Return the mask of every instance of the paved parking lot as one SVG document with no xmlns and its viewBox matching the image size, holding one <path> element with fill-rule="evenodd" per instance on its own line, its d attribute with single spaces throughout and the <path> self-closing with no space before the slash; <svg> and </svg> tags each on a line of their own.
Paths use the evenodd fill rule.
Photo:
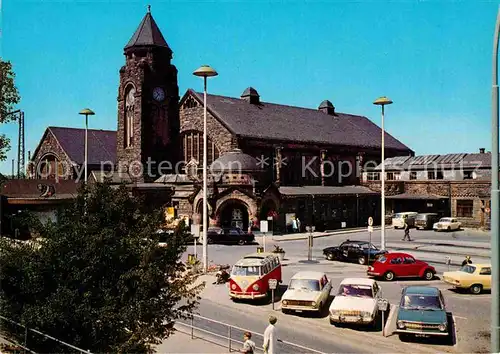
<svg viewBox="0 0 500 354">
<path fill-rule="evenodd" d="M 489 333 L 491 294 L 472 295 L 455 291 L 439 279 L 426 281 L 416 279 L 390 282 L 380 282 L 384 297 L 388 299 L 391 304 L 395 305 L 399 303 L 401 291 L 407 285 L 424 285 L 438 287 L 443 292 L 448 310 L 453 314 L 456 323 L 457 337 L 456 345 L 451 347 L 437 343 L 426 344 L 424 340 L 419 343 L 420 350 L 439 351 L 478 352 L 489 352 Z M 348 238 L 357 239 L 364 237 L 365 233 L 346 235 L 339 235 L 316 239 L 313 252 L 313 262 L 307 262 L 307 249 L 305 240 L 279 242 L 280 247 L 284 248 L 287 253 L 283 269 L 283 277 L 286 285 L 292 275 L 299 271 L 306 270 L 324 271 L 330 278 L 333 286 L 332 295 L 336 290 L 341 280 L 347 277 L 365 277 L 366 267 L 354 264 L 327 261 L 323 258 L 321 250 L 325 247 L 335 245 Z M 224 263 L 232 264 L 244 255 L 255 251 L 257 245 L 239 246 L 209 245 L 209 259 L 218 264 Z M 210 285 L 203 295 L 205 299 L 255 317 L 255 305 L 243 303 L 233 303 L 229 298 L 225 286 L 214 286 Z M 327 318 L 304 318 L 305 316 L 284 315 L 296 321 L 311 321 L 325 329 L 332 330 Z M 439 274 L 449 269 L 445 264 L 434 264 Z M 346 328 L 342 333 L 350 333 L 366 335 L 364 332 L 360 333 L 355 329 Z M 399 346 L 399 340 L 396 336 L 384 340 Z M 272 310 L 270 305 L 257 307 L 268 311 Z M 381 333 L 368 333 L 377 336 L 377 341 L 382 338 Z M 397 237 L 397 231 L 393 231 L 389 238 Z M 206 302 L 200 307 L 208 309 L 210 305 Z M 189 246 L 188 252 L 193 253 L 193 246 Z M 198 246 L 198 253 L 201 257 L 202 248 Z M 268 242 L 270 247 L 278 242 Z M 279 310 L 279 302 L 276 302 L 276 310 Z"/>
</svg>

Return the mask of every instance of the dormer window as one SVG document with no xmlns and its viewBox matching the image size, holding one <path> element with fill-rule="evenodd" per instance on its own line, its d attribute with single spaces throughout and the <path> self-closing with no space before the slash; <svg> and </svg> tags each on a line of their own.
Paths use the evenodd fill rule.
<svg viewBox="0 0 500 354">
<path fill-rule="evenodd" d="M 463 174 L 463 179 L 465 180 L 469 180 L 473 179 L 473 171 L 464 171 Z"/>
</svg>

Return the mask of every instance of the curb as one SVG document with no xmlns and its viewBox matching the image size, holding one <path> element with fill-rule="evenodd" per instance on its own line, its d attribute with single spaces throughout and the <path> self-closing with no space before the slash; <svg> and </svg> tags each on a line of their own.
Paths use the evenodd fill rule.
<svg viewBox="0 0 500 354">
<path fill-rule="evenodd" d="M 367 227 L 362 227 L 364 228 L 348 229 L 340 231 L 331 232 L 318 235 L 313 235 L 313 238 L 319 238 L 332 236 L 337 235 L 347 234 L 354 233 L 362 231 L 367 231 Z M 308 236 L 291 237 L 283 236 L 284 237 L 276 236 L 272 236 L 272 240 L 276 242 L 289 241 L 303 240 L 307 240 Z M 374 228 L 374 231 L 379 231 L 381 227 L 376 227 L 378 228 Z M 386 227 L 386 231 L 388 229 L 392 229 L 392 227 Z"/>
<path fill-rule="evenodd" d="M 491 258 L 491 256 L 486 256 L 478 254 L 475 254 L 471 252 L 465 252 L 447 251 L 445 252 L 432 250 L 422 249 L 408 248 L 395 246 L 391 246 L 389 243 L 386 248 L 392 249 L 396 251 L 406 251 L 410 252 L 413 251 L 427 253 L 435 254 L 450 255 L 462 256 L 463 257 L 466 255 L 475 256 L 475 257 L 492 259 Z M 460 246 L 455 246 L 458 247 Z M 462 247 L 465 248 L 467 247 Z"/>
</svg>

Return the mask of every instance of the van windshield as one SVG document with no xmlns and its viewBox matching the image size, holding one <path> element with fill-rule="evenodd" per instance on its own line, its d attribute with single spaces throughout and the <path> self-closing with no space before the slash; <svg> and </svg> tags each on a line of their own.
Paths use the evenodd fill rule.
<svg viewBox="0 0 500 354">
<path fill-rule="evenodd" d="M 260 267 L 256 266 L 238 266 L 234 265 L 231 274 L 235 276 L 260 276 Z"/>
</svg>

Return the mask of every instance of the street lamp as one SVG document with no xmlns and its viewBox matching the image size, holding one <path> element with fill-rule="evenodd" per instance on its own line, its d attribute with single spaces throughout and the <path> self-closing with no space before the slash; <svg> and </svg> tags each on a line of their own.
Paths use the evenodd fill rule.
<svg viewBox="0 0 500 354">
<path fill-rule="evenodd" d="M 208 268 L 207 236 L 208 221 L 207 219 L 208 215 L 207 210 L 207 78 L 217 76 L 218 74 L 214 69 L 207 65 L 203 65 L 192 73 L 194 75 L 199 77 L 203 77 L 204 81 L 204 110 L 203 133 L 203 219 L 202 223 L 203 231 L 202 235 L 203 247 L 203 260 L 204 272 L 207 272 Z"/>
<path fill-rule="evenodd" d="M 382 211 L 381 220 L 381 249 L 384 250 L 386 249 L 385 234 L 385 166 L 384 162 L 385 158 L 385 141 L 384 118 L 384 106 L 388 105 L 393 103 L 388 97 L 384 96 L 380 97 L 373 102 L 373 104 L 382 106 L 381 113 L 381 128 L 382 132 L 381 145 L 381 159 L 382 163 L 381 182 L 381 213 Z"/>
<path fill-rule="evenodd" d="M 491 278 L 492 290 L 491 327 L 491 352 L 496 353 L 500 352 L 500 295 L 499 291 L 500 275 L 500 254 L 499 256 L 500 248 L 500 211 L 499 188 L 499 113 L 498 62 L 498 45 L 500 33 L 500 7 L 497 13 L 497 19 L 495 28 L 493 48 L 492 93 L 492 132 L 491 185 L 491 207 L 490 205 L 491 240 L 492 280 Z"/>
<path fill-rule="evenodd" d="M 95 115 L 95 113 L 91 110 L 89 108 L 85 108 L 78 113 L 81 115 L 85 115 L 85 144 L 84 163 L 84 178 L 85 186 L 87 183 L 87 175 L 88 155 L 88 116 L 91 115 Z"/>
</svg>

